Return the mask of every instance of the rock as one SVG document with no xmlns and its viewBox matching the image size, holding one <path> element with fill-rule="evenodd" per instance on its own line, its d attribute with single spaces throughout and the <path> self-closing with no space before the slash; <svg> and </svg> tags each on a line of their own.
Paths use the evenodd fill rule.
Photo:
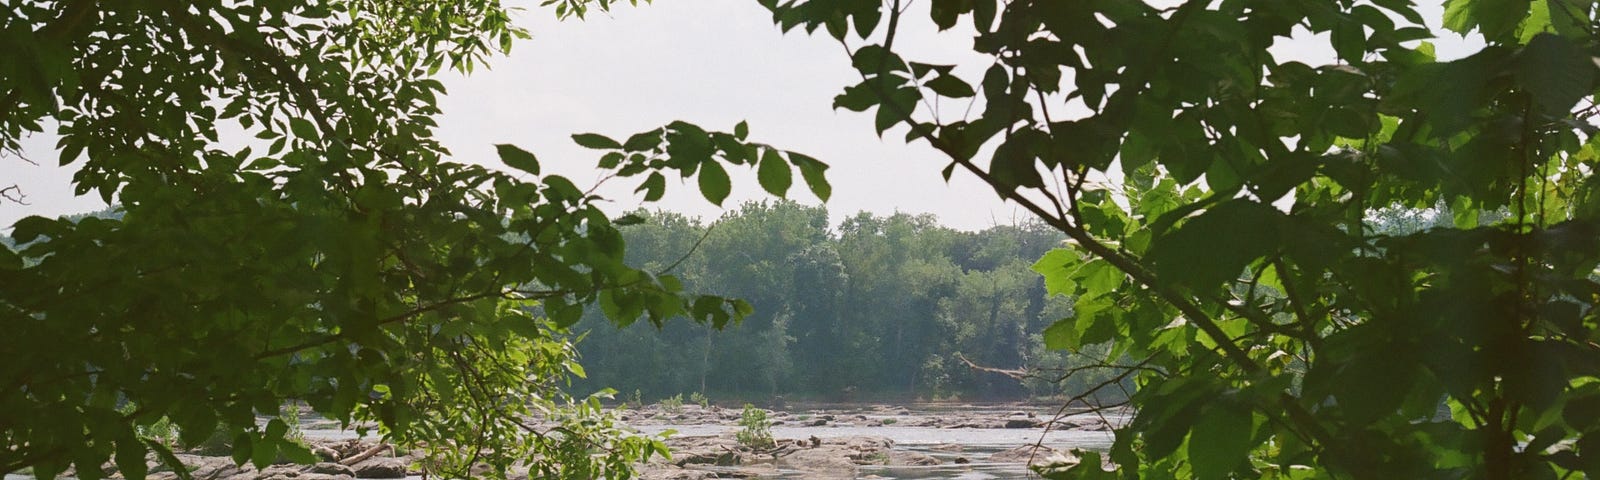
<svg viewBox="0 0 1600 480">
<path fill-rule="evenodd" d="M 1085 431 L 1111 431 L 1113 427 L 1095 415 L 1076 415 L 1056 420 L 1055 424 L 1058 428 Z"/>
<path fill-rule="evenodd" d="M 777 458 L 776 467 L 798 470 L 808 473 L 807 478 L 853 478 L 857 471 L 857 465 L 880 465 L 887 464 L 891 461 L 890 450 L 894 442 L 886 438 L 865 436 L 824 439 L 811 438 L 812 448 L 799 449 Z"/>
<path fill-rule="evenodd" d="M 965 457 L 958 457 L 953 460 L 953 463 L 958 464 L 970 464 L 971 460 Z"/>
<path fill-rule="evenodd" d="M 888 465 L 897 466 L 928 466 L 941 464 L 943 462 L 932 456 L 918 452 L 898 450 L 892 450 L 888 452 Z"/>
<path fill-rule="evenodd" d="M 998 463 L 1024 463 L 1037 466 L 1068 464 L 1076 464 L 1079 460 L 1069 452 L 1059 450 L 1046 446 L 1026 445 L 995 453 L 989 457 L 990 461 Z"/>
<path fill-rule="evenodd" d="M 849 450 L 831 445 L 821 447 L 798 450 L 788 455 L 779 458 L 776 463 L 777 467 L 799 470 L 805 472 L 833 476 L 837 475 L 853 477 L 857 471 L 857 464 L 851 459 Z"/>
<path fill-rule="evenodd" d="M 330 462 L 337 462 L 340 458 L 339 452 L 326 446 L 318 445 L 312 447 L 313 453 L 323 461 Z"/>
<path fill-rule="evenodd" d="M 1009 418 L 1004 423 L 1003 428 L 1011 429 L 1028 428 L 1033 428 L 1038 427 L 1042 424 L 1038 420 L 1027 418 Z"/>
<path fill-rule="evenodd" d="M 367 460 L 353 466 L 355 478 L 370 479 L 382 479 L 403 478 L 407 476 L 408 465 L 405 460 L 397 458 L 376 457 Z"/>
<path fill-rule="evenodd" d="M 301 471 L 305 473 L 323 474 L 340 476 L 355 477 L 355 472 L 351 467 L 336 463 L 328 462 L 321 462 L 310 466 L 302 468 Z"/>
<path fill-rule="evenodd" d="M 964 446 L 960 444 L 938 444 L 928 448 L 931 450 L 945 452 L 960 452 L 964 451 Z"/>
<path fill-rule="evenodd" d="M 700 470 L 686 469 L 675 466 L 669 466 L 660 468 L 648 469 L 641 471 L 640 480 L 702 480 L 719 478 L 716 473 Z"/>
<path fill-rule="evenodd" d="M 805 425 L 814 427 L 819 426 L 826 426 L 828 423 L 828 419 L 824 418 L 819 418 L 809 422 Z"/>
<path fill-rule="evenodd" d="M 254 475 L 248 473 L 231 477 L 229 480 L 349 480 L 354 477 L 350 475 L 330 474 L 303 471 L 295 466 L 285 465 L 270 466 Z"/>
<path fill-rule="evenodd" d="M 185 454 L 176 454 L 177 459 L 189 469 L 191 477 L 197 480 L 213 480 L 234 478 L 245 475 L 252 475 L 256 473 L 254 468 L 247 465 L 243 467 L 236 465 L 230 457 L 216 457 Z M 163 463 L 154 466 L 147 478 L 155 480 L 169 480 L 176 479 L 177 475 Z"/>
</svg>

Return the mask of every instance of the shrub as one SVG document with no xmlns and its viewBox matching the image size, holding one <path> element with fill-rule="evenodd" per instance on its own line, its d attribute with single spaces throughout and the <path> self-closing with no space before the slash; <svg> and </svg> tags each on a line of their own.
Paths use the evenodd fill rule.
<svg viewBox="0 0 1600 480">
<path fill-rule="evenodd" d="M 669 413 L 677 413 L 681 412 L 683 404 L 683 397 L 681 393 L 671 397 L 663 399 L 658 403 L 662 410 Z"/>
<path fill-rule="evenodd" d="M 739 424 L 742 428 L 736 435 L 736 439 L 740 445 L 752 448 L 765 448 L 773 446 L 775 442 L 770 429 L 771 424 L 767 417 L 766 411 L 747 403 L 743 409 Z"/>
</svg>

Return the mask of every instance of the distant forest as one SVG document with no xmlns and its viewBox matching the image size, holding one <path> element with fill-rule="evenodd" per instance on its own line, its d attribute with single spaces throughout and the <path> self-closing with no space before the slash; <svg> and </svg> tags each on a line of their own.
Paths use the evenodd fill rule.
<svg viewBox="0 0 1600 480">
<path fill-rule="evenodd" d="M 1042 224 L 1026 223 L 966 232 L 944 227 L 931 215 L 859 213 L 832 230 L 826 209 L 783 201 L 748 203 L 711 224 L 670 212 L 633 212 L 645 221 L 623 228 L 630 264 L 652 271 L 668 271 L 682 279 L 689 290 L 746 299 L 757 311 L 743 322 L 720 331 L 688 321 L 670 321 L 661 331 L 644 321 L 618 330 L 593 307 L 574 330 L 587 335 L 578 345 L 588 376 L 579 387 L 619 389 L 625 397 L 638 391 L 644 401 L 699 392 L 718 398 L 768 399 L 777 396 L 816 400 L 919 399 L 1004 400 L 1075 393 L 1103 379 L 1090 369 L 1059 382 L 1048 374 L 1025 381 L 972 368 L 967 362 L 987 367 L 1051 373 L 1089 360 L 1043 348 L 1040 332 L 1056 320 L 1071 315 L 1071 299 L 1047 297 L 1041 277 L 1028 268 L 1047 250 L 1059 246 L 1065 237 Z"/>
</svg>

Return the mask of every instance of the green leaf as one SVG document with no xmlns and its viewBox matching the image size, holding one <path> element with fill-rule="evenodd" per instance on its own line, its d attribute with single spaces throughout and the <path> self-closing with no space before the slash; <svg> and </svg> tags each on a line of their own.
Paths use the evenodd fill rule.
<svg viewBox="0 0 1600 480">
<path fill-rule="evenodd" d="M 880 67 L 886 71 L 908 71 L 907 65 L 898 55 L 885 49 L 881 45 L 871 44 L 857 49 L 852 58 L 853 66 L 860 72 L 864 74 L 878 74 Z"/>
<path fill-rule="evenodd" d="M 820 200 L 827 201 L 831 195 L 831 186 L 825 177 L 825 172 L 829 166 L 815 159 L 805 155 L 793 152 L 788 152 L 789 161 L 800 170 L 803 178 L 812 191 Z"/>
<path fill-rule="evenodd" d="M 538 161 L 534 155 L 514 145 L 508 144 L 495 144 L 499 156 L 504 163 L 513 168 L 535 175 L 539 175 L 540 171 L 540 166 Z"/>
<path fill-rule="evenodd" d="M 833 109 L 843 108 L 852 111 L 859 112 L 863 112 L 878 104 L 879 100 L 876 94 L 871 91 L 870 87 L 864 84 L 846 87 L 844 92 L 834 98 Z"/>
<path fill-rule="evenodd" d="M 665 190 L 665 177 L 659 172 L 651 172 L 647 178 L 635 191 L 635 193 L 642 191 L 646 193 L 644 200 L 648 202 L 654 202 L 659 200 L 663 197 Z"/>
<path fill-rule="evenodd" d="M 746 121 L 741 121 L 735 126 L 734 133 L 735 137 L 740 141 L 744 141 L 747 137 L 749 133 L 749 128 Z"/>
<path fill-rule="evenodd" d="M 731 189 L 731 182 L 727 173 L 720 163 L 714 160 L 705 160 L 701 165 L 697 180 L 700 189 L 704 197 L 712 203 L 720 206 L 730 193 Z"/>
<path fill-rule="evenodd" d="M 930 15 L 935 24 L 941 31 L 950 29 L 955 26 L 960 15 L 971 11 L 973 7 L 973 0 L 932 0 L 932 5 L 930 11 Z"/>
<path fill-rule="evenodd" d="M 1340 58 L 1348 62 L 1357 63 L 1362 61 L 1367 49 L 1364 28 L 1361 23 L 1346 19 L 1336 24 L 1331 33 L 1331 38 L 1333 46 Z"/>
<path fill-rule="evenodd" d="M 772 149 L 767 149 L 761 158 L 758 167 L 758 179 L 763 189 L 772 194 L 781 197 L 785 196 L 787 191 L 792 185 L 792 175 L 791 167 L 781 159 L 779 153 Z"/>
<path fill-rule="evenodd" d="M 1246 200 L 1232 200 L 1218 205 L 1191 219 L 1171 232 L 1155 239 L 1148 256 L 1157 272 L 1163 276 L 1200 290 L 1206 290 L 1238 277 L 1249 262 L 1272 252 L 1277 244 L 1278 226 L 1282 213 L 1270 206 Z"/>
<path fill-rule="evenodd" d="M 1550 116 L 1565 116 L 1573 105 L 1593 92 L 1596 66 L 1590 55 L 1562 36 L 1546 33 L 1542 33 L 1534 36 L 1518 56 L 1515 74 L 1519 82 L 1529 94 L 1540 111 Z"/>
<path fill-rule="evenodd" d="M 590 149 L 609 150 L 622 148 L 622 144 L 608 137 L 601 135 L 592 133 L 572 134 L 572 139 L 579 145 Z"/>
<path fill-rule="evenodd" d="M 277 457 L 277 447 L 281 439 L 268 437 L 262 439 L 254 444 L 250 456 L 251 463 L 258 469 L 263 469 L 273 464 Z"/>
<path fill-rule="evenodd" d="M 1044 278 L 1047 294 L 1066 296 L 1071 295 L 1075 290 L 1075 284 L 1071 274 L 1077 267 L 1080 261 L 1078 253 L 1071 249 L 1057 248 L 1047 252 L 1029 268 Z"/>
<path fill-rule="evenodd" d="M 115 463 L 122 477 L 128 479 L 143 479 L 149 470 L 145 462 L 146 448 L 143 443 L 131 436 L 116 440 Z"/>
<path fill-rule="evenodd" d="M 297 442 L 291 441 L 280 442 L 279 448 L 280 454 L 287 460 L 297 464 L 308 465 L 318 462 L 318 457 L 307 446 Z"/>
<path fill-rule="evenodd" d="M 1077 327 L 1072 319 L 1062 319 L 1054 322 L 1041 333 L 1046 348 L 1053 350 L 1063 350 L 1070 351 L 1080 347 Z"/>
<path fill-rule="evenodd" d="M 318 133 L 316 127 L 307 119 L 297 117 L 289 119 L 289 125 L 291 130 L 295 136 L 306 140 L 313 141 L 318 140 Z"/>
<path fill-rule="evenodd" d="M 975 90 L 966 82 L 954 76 L 948 75 L 940 75 L 929 81 L 925 85 L 936 93 L 944 97 L 953 98 L 965 98 L 975 96 Z"/>
<path fill-rule="evenodd" d="M 1193 425 L 1187 448 L 1188 458 L 1193 466 L 1196 478 L 1200 480 L 1231 478 L 1229 474 L 1244 464 L 1250 448 L 1254 443 L 1252 415 L 1249 411 L 1230 402 L 1215 402 L 1203 410 L 1198 420 Z"/>
<path fill-rule="evenodd" d="M 636 214 L 627 214 L 613 220 L 612 223 L 617 226 L 628 226 L 641 224 L 645 222 L 645 218 Z"/>
<path fill-rule="evenodd" d="M 236 435 L 232 444 L 232 458 L 237 465 L 243 465 L 251 459 L 255 444 L 255 437 L 247 432 L 242 432 Z"/>
<path fill-rule="evenodd" d="M 151 440 L 144 440 L 145 445 L 152 451 L 156 452 L 157 456 L 164 465 L 170 469 L 179 480 L 193 480 L 191 473 L 186 465 L 165 445 L 159 442 Z M 235 464 L 243 464 L 243 462 L 235 451 Z"/>
<path fill-rule="evenodd" d="M 640 151 L 649 150 L 658 147 L 663 140 L 662 134 L 665 132 L 661 129 L 639 133 L 632 136 L 624 143 L 623 148 L 628 151 Z"/>
</svg>

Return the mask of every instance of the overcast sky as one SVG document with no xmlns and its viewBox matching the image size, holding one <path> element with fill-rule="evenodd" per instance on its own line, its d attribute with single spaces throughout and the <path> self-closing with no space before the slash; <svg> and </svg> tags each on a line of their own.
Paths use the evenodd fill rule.
<svg viewBox="0 0 1600 480">
<path fill-rule="evenodd" d="M 498 165 L 493 144 L 513 143 L 537 154 L 548 172 L 566 175 L 581 187 L 598 181 L 595 152 L 576 147 L 569 135 L 595 131 L 618 139 L 680 119 L 711 129 L 729 131 L 741 120 L 749 121 L 752 140 L 808 154 L 832 165 L 827 174 L 835 189 L 827 206 L 835 220 L 862 210 L 878 213 L 935 213 L 949 226 L 968 230 L 1021 221 L 1027 212 L 999 201 L 991 189 L 959 171 L 949 184 L 938 174 L 948 161 L 924 144 L 906 145 L 900 128 L 878 139 L 870 115 L 831 109 L 833 95 L 859 81 L 843 48 L 829 37 L 779 32 L 764 9 L 751 0 L 660 0 L 655 4 L 592 14 L 587 20 L 556 22 L 548 9 L 523 12 L 519 18 L 535 37 L 518 43 L 509 57 L 494 58 L 489 69 L 465 76 L 448 73 L 439 136 L 459 161 Z M 93 210 L 104 206 L 96 197 L 73 197 L 69 181 L 73 167 L 55 167 L 54 138 L 43 134 L 24 141 L 24 149 L 39 167 L 11 158 L 0 159 L 0 185 L 21 184 L 32 205 L 0 204 L 0 226 L 27 215 L 55 215 Z M 960 64 L 957 74 L 970 79 L 978 77 L 990 61 L 970 53 L 970 27 L 935 35 L 924 10 L 929 2 L 912 2 L 913 14 L 896 46 L 905 57 L 931 63 Z M 733 194 L 720 209 L 703 200 L 692 184 L 669 184 L 668 197 L 652 206 L 711 219 L 747 200 L 765 198 L 751 172 L 735 172 Z M 1324 41 L 1282 43 L 1274 53 L 1316 65 L 1333 61 Z M 631 179 L 609 181 L 599 192 L 613 201 L 607 209 L 618 212 L 641 206 Z M 1454 57 L 1475 47 L 1461 41 L 1440 39 L 1441 57 Z M 790 197 L 812 204 L 818 203 L 798 182 Z M 1423 15 L 1438 19 L 1438 7 L 1430 5 Z"/>
</svg>

